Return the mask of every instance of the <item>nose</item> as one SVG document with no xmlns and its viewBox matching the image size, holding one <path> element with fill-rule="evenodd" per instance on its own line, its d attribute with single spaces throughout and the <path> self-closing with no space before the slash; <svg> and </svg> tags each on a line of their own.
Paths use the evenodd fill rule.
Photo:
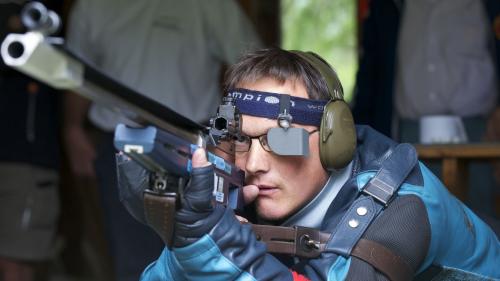
<svg viewBox="0 0 500 281">
<path fill-rule="evenodd" d="M 252 139 L 252 144 L 247 154 L 247 157 L 245 165 L 245 169 L 247 173 L 254 174 L 264 173 L 268 171 L 270 166 L 269 158 L 272 154 L 264 150 L 257 139 Z"/>
</svg>

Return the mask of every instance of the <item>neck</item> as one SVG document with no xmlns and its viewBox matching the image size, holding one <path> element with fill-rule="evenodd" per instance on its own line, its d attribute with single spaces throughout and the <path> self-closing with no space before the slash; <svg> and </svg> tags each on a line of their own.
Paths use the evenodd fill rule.
<svg viewBox="0 0 500 281">
<path fill-rule="evenodd" d="M 322 189 L 315 197 L 315 198 L 297 212 L 279 224 L 285 226 L 299 226 L 315 228 L 320 228 L 325 215 L 332 202 L 342 187 L 351 175 L 352 167 L 352 161 L 348 166 L 340 170 L 333 171 Z"/>
</svg>

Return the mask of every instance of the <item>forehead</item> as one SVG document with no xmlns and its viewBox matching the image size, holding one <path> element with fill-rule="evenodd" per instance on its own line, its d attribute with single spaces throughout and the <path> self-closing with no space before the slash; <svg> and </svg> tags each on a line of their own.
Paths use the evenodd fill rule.
<svg viewBox="0 0 500 281">
<path fill-rule="evenodd" d="M 305 87 L 302 81 L 296 79 L 290 80 L 286 80 L 282 82 L 272 78 L 262 78 L 258 80 L 251 82 L 242 82 L 237 85 L 237 88 L 243 88 L 251 90 L 269 92 L 281 94 L 287 94 L 293 96 L 304 98 L 309 98 Z"/>
<path fill-rule="evenodd" d="M 243 82 L 238 84 L 236 88 L 242 88 L 251 90 L 276 93 L 281 94 L 286 94 L 297 97 L 308 98 L 307 90 L 302 82 L 296 79 L 292 80 L 287 80 L 283 83 L 271 78 L 263 78 L 253 82 Z M 243 115 L 243 132 L 248 135 L 252 136 L 261 135 L 267 132 L 270 128 L 278 126 L 276 119 L 269 119 L 255 116 Z M 294 124 L 293 127 L 314 128 L 314 126 L 303 126 Z"/>
</svg>

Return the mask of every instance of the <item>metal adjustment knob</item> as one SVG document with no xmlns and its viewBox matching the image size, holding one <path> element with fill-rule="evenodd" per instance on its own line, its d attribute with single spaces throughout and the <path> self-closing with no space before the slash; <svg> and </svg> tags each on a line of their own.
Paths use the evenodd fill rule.
<svg viewBox="0 0 500 281">
<path fill-rule="evenodd" d="M 311 238 L 310 237 L 310 236 L 306 234 L 302 237 L 304 244 L 305 245 L 310 248 L 318 250 L 319 248 L 320 250 L 320 243 L 317 241 Z"/>
</svg>

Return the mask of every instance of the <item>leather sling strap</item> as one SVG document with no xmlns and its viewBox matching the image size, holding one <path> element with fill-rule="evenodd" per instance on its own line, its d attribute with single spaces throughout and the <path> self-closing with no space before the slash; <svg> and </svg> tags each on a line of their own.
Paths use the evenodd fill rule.
<svg viewBox="0 0 500 281">
<path fill-rule="evenodd" d="M 351 252 L 351 255 L 364 261 L 371 265 L 386 276 L 392 281 L 399 281 L 412 280 L 413 276 L 413 270 L 409 264 L 401 257 L 397 255 L 386 247 L 376 242 L 361 238 Z"/>
<path fill-rule="evenodd" d="M 251 224 L 251 226 L 259 241 L 266 243 L 268 252 L 278 254 L 286 254 L 303 258 L 315 258 L 320 256 L 324 249 L 327 242 L 331 238 L 331 233 L 321 232 L 317 229 L 302 227 L 287 227 Z M 400 281 L 411 280 L 413 275 L 413 271 L 411 267 L 405 260 L 383 245 L 373 241 L 361 238 L 357 242 L 350 255 L 365 261 L 393 281 Z"/>
<path fill-rule="evenodd" d="M 317 229 L 296 226 L 292 227 L 274 226 L 266 225 L 250 224 L 259 241 L 267 243 L 266 244 L 268 252 L 274 253 L 285 254 L 306 258 L 314 258 L 320 256 L 325 247 L 326 244 L 331 235 L 330 233 L 321 232 Z"/>
</svg>

